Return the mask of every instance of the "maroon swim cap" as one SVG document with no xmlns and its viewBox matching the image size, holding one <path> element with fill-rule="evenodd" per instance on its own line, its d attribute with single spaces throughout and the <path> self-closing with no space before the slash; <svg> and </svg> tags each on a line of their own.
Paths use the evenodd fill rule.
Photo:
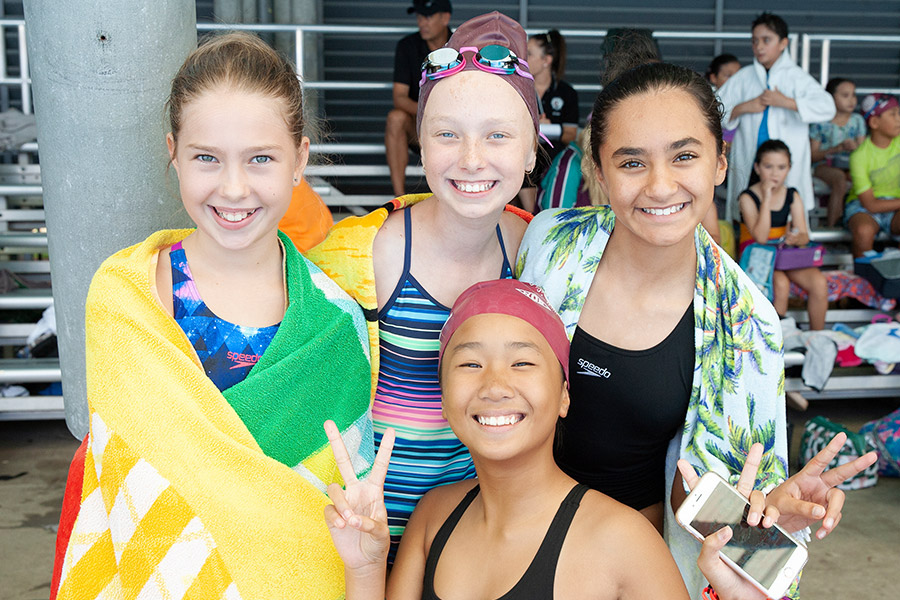
<svg viewBox="0 0 900 600">
<path fill-rule="evenodd" d="M 509 48 L 519 59 L 527 61 L 527 38 L 525 32 L 517 21 L 496 11 L 475 17 L 461 24 L 452 35 L 446 45 L 457 50 L 466 47 L 482 48 L 494 44 Z M 539 133 L 539 113 L 538 102 L 533 80 L 515 73 L 508 75 L 497 75 L 510 84 L 524 101 L 532 118 L 536 133 Z M 416 131 L 419 136 L 426 103 L 434 86 L 442 80 L 425 80 L 420 88 L 417 112 Z M 467 61 L 463 70 L 478 70 L 473 62 L 471 52 L 465 55 Z M 531 72 L 521 62 L 520 69 Z"/>
<path fill-rule="evenodd" d="M 449 317 L 440 333 L 439 361 L 441 360 L 448 344 L 456 330 L 470 317 L 483 314 L 501 314 L 513 316 L 527 322 L 540 332 L 547 341 L 562 367 L 566 382 L 569 380 L 569 351 L 570 343 L 561 320 L 546 298 L 541 288 L 532 284 L 511 279 L 502 279 L 477 283 L 466 290 L 460 295 L 454 304 Z"/>
</svg>

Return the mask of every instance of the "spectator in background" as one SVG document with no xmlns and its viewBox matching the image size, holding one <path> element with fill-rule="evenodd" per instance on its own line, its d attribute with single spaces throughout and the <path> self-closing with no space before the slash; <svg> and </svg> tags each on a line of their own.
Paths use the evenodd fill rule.
<svg viewBox="0 0 900 600">
<path fill-rule="evenodd" d="M 777 240 L 787 246 L 803 246 L 810 243 L 802 201 L 795 189 L 786 187 L 785 180 L 792 167 L 789 148 L 780 140 L 767 140 L 758 148 L 754 163 L 754 170 L 760 180 L 743 191 L 740 198 L 742 220 L 741 229 L 741 250 L 751 243 L 765 244 L 771 240 Z M 826 277 L 817 266 L 786 270 L 776 269 L 773 278 L 773 305 L 781 318 L 786 315 L 791 282 L 795 283 L 808 294 L 807 308 L 811 330 L 821 330 L 825 328 L 825 319 L 828 303 L 828 294 Z"/>
<path fill-rule="evenodd" d="M 825 182 L 831 190 L 827 208 L 827 226 L 832 227 L 839 223 L 843 214 L 844 200 L 849 184 L 849 155 L 865 140 L 866 132 L 865 119 L 855 111 L 857 100 L 854 82 L 841 78 L 832 78 L 824 88 L 834 99 L 837 115 L 830 121 L 810 125 L 810 146 L 815 176 Z"/>
<path fill-rule="evenodd" d="M 589 123 L 577 138 L 556 155 L 541 182 L 535 212 L 552 208 L 568 208 L 574 206 L 607 205 L 606 197 L 593 174 L 594 166 L 590 150 L 590 127 Z M 603 63 L 600 80 L 601 86 L 606 86 L 623 72 L 642 64 L 660 62 L 662 57 L 649 29 L 620 29 L 609 30 L 602 47 Z"/>
<path fill-rule="evenodd" d="M 751 26 L 754 63 L 742 68 L 717 91 L 725 111 L 723 126 L 727 128 L 737 128 L 733 142 L 729 164 L 727 218 L 736 219 L 737 198 L 748 183 L 757 147 L 768 139 L 782 139 L 790 149 L 794 165 L 789 174 L 786 185 L 797 189 L 807 211 L 813 207 L 813 197 L 809 140 L 809 124 L 830 120 L 835 114 L 835 106 L 832 98 L 817 81 L 795 64 L 788 51 L 788 26 L 781 17 L 766 12 L 756 17 Z"/>
<path fill-rule="evenodd" d="M 726 216 L 727 182 L 727 176 L 726 181 L 716 187 L 714 204 L 711 210 L 716 212 L 717 234 L 710 227 L 713 218 L 709 215 L 704 219 L 703 224 L 713 236 L 714 240 L 734 258 L 737 258 L 734 230 L 730 221 L 719 219 Z M 728 79 L 739 71 L 741 66 L 737 58 L 731 54 L 722 54 L 715 57 L 707 68 L 705 76 L 712 86 L 714 91 L 718 90 Z M 723 128 L 723 141 L 725 145 L 725 152 L 727 157 L 737 128 L 731 129 Z"/>
<path fill-rule="evenodd" d="M 722 86 L 728 79 L 739 71 L 741 67 L 740 63 L 735 55 L 729 54 L 722 54 L 715 57 L 711 62 L 706 71 L 706 78 L 715 90 Z"/>
<path fill-rule="evenodd" d="M 900 221 L 897 217 L 897 212 L 900 208 L 900 105 L 895 97 L 883 94 L 872 94 L 864 98 L 861 106 L 870 134 L 850 156 L 850 168 L 852 187 L 845 209 L 845 221 L 852 234 L 852 249 L 854 257 L 859 257 L 866 251 L 872 249 L 875 236 L 880 230 L 890 234 L 900 234 Z"/>
<path fill-rule="evenodd" d="M 553 158 L 576 138 L 579 119 L 577 93 L 571 85 L 562 80 L 565 73 L 566 59 L 566 43 L 564 37 L 556 29 L 530 36 L 527 48 L 527 61 L 531 72 L 535 80 L 535 89 L 541 101 L 541 132 L 554 146 L 542 141 L 537 163 L 533 172 L 526 176 L 523 187 L 518 196 L 523 208 L 531 212 L 538 210 L 535 200 L 538 192 L 537 186 L 547 172 Z"/>
<path fill-rule="evenodd" d="M 445 45 L 452 33 L 449 26 L 452 9 L 450 0 L 413 0 L 413 5 L 407 9 L 407 13 L 415 12 L 419 31 L 403 38 L 398 42 L 395 52 L 392 96 L 394 108 L 388 113 L 385 130 L 385 145 L 393 192 L 396 197 L 405 194 L 405 170 L 408 164 L 410 146 L 418 148 L 416 132 L 416 119 L 422 63 L 428 53 Z"/>
</svg>

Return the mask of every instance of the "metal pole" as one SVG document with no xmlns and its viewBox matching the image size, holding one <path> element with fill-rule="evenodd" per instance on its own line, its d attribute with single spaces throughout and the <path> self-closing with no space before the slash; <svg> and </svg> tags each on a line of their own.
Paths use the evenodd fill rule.
<svg viewBox="0 0 900 600">
<path fill-rule="evenodd" d="M 715 31 L 719 32 L 723 31 L 724 23 L 724 0 L 716 0 L 715 5 Z M 714 57 L 723 53 L 723 43 L 722 39 L 716 39 L 714 43 Z"/>
<path fill-rule="evenodd" d="M 829 76 L 830 62 L 830 48 L 831 40 L 827 39 L 822 41 L 822 47 L 820 71 L 820 82 L 823 86 L 827 84 Z"/>
<path fill-rule="evenodd" d="M 295 45 L 296 67 L 304 86 L 304 112 L 308 122 L 313 123 L 319 122 L 322 118 L 324 113 L 324 92 L 315 91 L 304 84 L 308 80 L 320 80 L 324 71 L 323 35 L 318 33 L 311 33 L 298 29 L 295 32 Z M 316 26 L 322 24 L 322 17 L 323 13 L 322 0 L 291 0 L 292 24 L 312 25 Z M 319 130 L 314 126 L 307 130 L 313 133 Z"/>
<path fill-rule="evenodd" d="M 18 30 L 19 50 L 20 75 L 22 79 L 21 85 L 22 103 L 22 112 L 29 115 L 32 111 L 31 85 L 29 82 L 29 64 L 26 40 L 25 25 L 19 25 L 17 29 Z"/>
<path fill-rule="evenodd" d="M 90 280 L 100 263 L 111 254 L 141 240 L 157 229 L 188 224 L 171 179 L 167 185 L 164 106 L 172 77 L 196 42 L 195 3 L 191 0 L 148 2 L 141 0 L 26 0 L 24 5 L 33 80 L 49 251 L 55 301 L 67 425 L 74 435 L 81 438 L 88 430 L 84 353 L 84 304 Z"/>
<path fill-rule="evenodd" d="M 802 34 L 801 55 L 801 67 L 804 71 L 808 73 L 810 68 L 810 58 L 811 42 L 810 38 L 808 34 Z"/>
</svg>

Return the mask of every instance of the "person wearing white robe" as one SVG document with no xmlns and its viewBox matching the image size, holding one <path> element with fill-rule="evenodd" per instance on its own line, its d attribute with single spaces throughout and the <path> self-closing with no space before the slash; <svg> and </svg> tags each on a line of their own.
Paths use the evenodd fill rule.
<svg viewBox="0 0 900 600">
<path fill-rule="evenodd" d="M 723 126 L 729 129 L 737 128 L 732 145 L 729 163 L 728 192 L 728 217 L 731 221 L 738 216 L 737 203 L 738 195 L 747 187 L 757 146 L 758 133 L 764 112 L 745 112 L 734 118 L 732 113 L 736 106 L 750 100 L 762 98 L 768 90 L 770 98 L 775 90 L 796 104 L 795 110 L 768 103 L 768 138 L 783 140 L 791 151 L 792 163 L 785 185 L 797 189 L 808 212 L 814 205 L 809 134 L 809 124 L 831 120 L 836 111 L 833 99 L 815 79 L 796 65 L 785 48 L 768 70 L 756 59 L 749 65 L 742 68 L 717 91 L 724 108 Z M 780 41 L 787 47 L 786 37 Z M 765 26 L 759 24 L 753 32 Z"/>
</svg>

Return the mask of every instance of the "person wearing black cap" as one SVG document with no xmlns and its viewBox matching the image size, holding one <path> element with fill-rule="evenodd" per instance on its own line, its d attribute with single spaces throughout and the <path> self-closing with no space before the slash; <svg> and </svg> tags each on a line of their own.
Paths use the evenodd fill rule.
<svg viewBox="0 0 900 600">
<path fill-rule="evenodd" d="M 405 170 L 408 163 L 408 149 L 411 144 L 418 145 L 415 129 L 421 65 L 428 53 L 445 45 L 452 32 L 448 26 L 452 10 L 450 0 L 413 0 L 413 5 L 407 8 L 407 14 L 416 13 L 418 31 L 401 39 L 396 46 L 392 89 L 393 109 L 388 113 L 385 130 L 385 145 L 392 186 L 395 197 L 405 194 Z"/>
</svg>

